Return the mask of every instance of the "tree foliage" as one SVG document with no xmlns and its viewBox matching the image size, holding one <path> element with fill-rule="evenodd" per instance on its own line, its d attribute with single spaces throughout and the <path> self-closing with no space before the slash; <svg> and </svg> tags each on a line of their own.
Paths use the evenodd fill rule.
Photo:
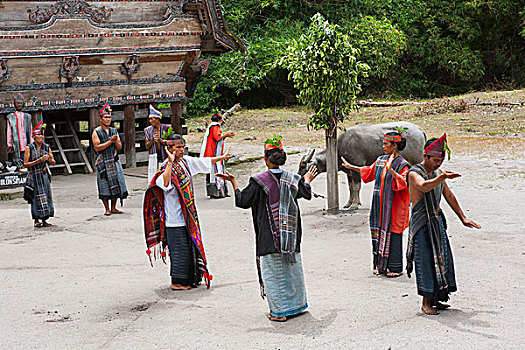
<svg viewBox="0 0 525 350">
<path fill-rule="evenodd" d="M 214 58 L 208 74 L 198 86 L 195 99 L 191 103 L 189 113 L 199 114 L 212 108 L 228 108 L 233 102 L 240 101 L 246 106 L 261 107 L 295 102 L 297 92 L 287 78 L 288 73 L 274 63 L 286 54 L 288 45 L 307 31 L 312 16 L 319 13 L 332 23 L 338 24 L 342 32 L 349 36 L 350 43 L 361 52 L 361 59 L 370 65 L 369 78 L 363 86 L 363 94 L 429 97 L 456 93 L 493 86 L 516 87 L 525 85 L 525 0 L 329 0 L 306 1 L 301 0 L 221 0 L 230 30 L 250 43 L 247 55 L 232 52 Z"/>
<path fill-rule="evenodd" d="M 353 47 L 349 36 L 340 32 L 338 26 L 330 24 L 319 13 L 313 17 L 308 31 L 301 35 L 299 39 L 293 41 L 279 63 L 290 71 L 289 75 L 299 92 L 298 99 L 316 112 L 308 121 L 308 127 L 312 127 L 317 130 L 322 129 L 329 129 L 345 118 L 351 110 L 356 108 L 356 95 L 362 90 L 358 78 L 366 75 L 369 67 L 358 60 L 359 50 Z"/>
</svg>

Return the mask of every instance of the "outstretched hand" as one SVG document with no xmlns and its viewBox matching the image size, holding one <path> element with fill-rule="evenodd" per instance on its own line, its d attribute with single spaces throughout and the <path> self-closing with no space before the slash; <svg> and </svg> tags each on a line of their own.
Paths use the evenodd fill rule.
<svg viewBox="0 0 525 350">
<path fill-rule="evenodd" d="M 461 177 L 461 174 L 447 170 L 446 170 L 441 174 L 447 179 L 453 179 L 459 177 Z"/>
<path fill-rule="evenodd" d="M 233 182 L 235 179 L 234 175 L 225 170 L 225 174 L 223 173 L 218 173 L 214 175 L 226 181 L 228 181 Z"/>
<path fill-rule="evenodd" d="M 314 165 L 312 165 L 304 176 L 304 181 L 307 183 L 309 183 L 314 180 L 317 175 L 318 175 L 316 166 Z"/>
<path fill-rule="evenodd" d="M 226 152 L 222 154 L 222 157 L 225 159 L 229 159 L 233 157 L 233 155 L 230 155 L 231 146 L 229 146 Z"/>
<path fill-rule="evenodd" d="M 481 225 L 478 224 L 472 220 L 468 219 L 465 218 L 462 222 L 464 226 L 471 228 L 481 229 Z"/>
<path fill-rule="evenodd" d="M 352 169 L 352 165 L 345 160 L 345 158 L 341 157 L 342 162 L 342 166 L 349 169 Z"/>
</svg>

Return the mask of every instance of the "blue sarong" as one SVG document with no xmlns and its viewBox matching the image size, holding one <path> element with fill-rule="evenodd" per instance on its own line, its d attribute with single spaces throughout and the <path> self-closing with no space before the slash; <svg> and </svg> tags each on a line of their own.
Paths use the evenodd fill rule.
<svg viewBox="0 0 525 350">
<path fill-rule="evenodd" d="M 296 263 L 289 265 L 283 263 L 280 252 L 266 255 L 260 257 L 262 278 L 271 315 L 275 317 L 290 316 L 303 312 L 308 307 L 304 279 L 301 256 L 301 253 L 295 253 Z"/>
<path fill-rule="evenodd" d="M 433 252 L 428 229 L 428 225 L 424 225 L 417 233 L 414 237 L 414 258 L 417 287 L 419 295 L 432 299 L 435 304 L 438 301 L 447 301 L 449 298 L 449 293 L 457 291 L 453 258 L 449 241 L 443 221 L 440 215 L 439 223 L 444 254 L 444 263 L 446 270 L 446 279 L 448 283 L 448 289 L 439 289 L 436 277 L 436 273 Z"/>
</svg>

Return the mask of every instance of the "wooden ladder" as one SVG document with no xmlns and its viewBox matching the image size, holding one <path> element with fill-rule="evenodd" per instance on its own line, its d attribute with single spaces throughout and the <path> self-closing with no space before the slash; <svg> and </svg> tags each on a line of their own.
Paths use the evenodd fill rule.
<svg viewBox="0 0 525 350">
<path fill-rule="evenodd" d="M 61 121 L 53 123 L 56 125 L 63 124 L 67 125 L 68 130 L 66 134 L 62 134 L 58 135 L 53 124 L 48 124 L 51 132 L 52 136 L 45 136 L 53 139 L 59 152 L 62 163 L 57 162 L 55 166 L 50 166 L 50 169 L 55 169 L 64 168 L 64 175 L 68 175 L 73 174 L 73 168 L 82 166 L 85 173 L 92 173 L 93 170 L 79 139 L 77 134 L 70 119 L 66 121 Z M 73 148 L 64 148 L 62 144 L 61 140 L 70 140 Z M 82 161 L 73 162 L 69 160 L 76 157 Z M 71 155 L 69 159 L 67 154 Z"/>
</svg>

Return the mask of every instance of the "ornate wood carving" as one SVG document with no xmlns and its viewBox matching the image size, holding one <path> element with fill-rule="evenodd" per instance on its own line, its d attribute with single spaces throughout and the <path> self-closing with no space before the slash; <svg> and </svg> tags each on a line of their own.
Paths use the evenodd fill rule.
<svg viewBox="0 0 525 350">
<path fill-rule="evenodd" d="M 128 56 L 126 60 L 122 63 L 121 68 L 121 70 L 122 74 L 126 75 L 129 82 L 130 79 L 131 80 L 133 74 L 137 73 L 140 69 L 139 56 L 135 54 L 133 54 Z"/>
<path fill-rule="evenodd" d="M 7 64 L 7 60 L 3 58 L 1 59 L 0 60 L 0 83 L 1 83 L 9 79 L 11 72 Z"/>
<path fill-rule="evenodd" d="M 64 18 L 77 17 L 89 17 L 93 22 L 101 24 L 109 22 L 111 15 L 112 9 L 107 9 L 104 5 L 100 8 L 95 8 L 86 1 L 78 0 L 67 0 L 65 1 L 59 1 L 50 8 L 39 8 L 38 5 L 35 11 L 28 9 L 29 19 L 32 23 L 40 24 L 45 23 L 52 19 L 53 16 Z"/>
<path fill-rule="evenodd" d="M 79 56 L 67 56 L 63 58 L 63 62 L 59 69 L 59 73 L 61 77 L 66 78 L 67 82 L 66 86 L 71 86 L 74 78 L 78 76 L 80 69 L 79 59 L 78 61 Z"/>
<path fill-rule="evenodd" d="M 198 64 L 201 70 L 201 75 L 206 75 L 208 69 L 211 63 L 211 56 L 210 58 L 204 59 L 199 61 Z"/>
</svg>

